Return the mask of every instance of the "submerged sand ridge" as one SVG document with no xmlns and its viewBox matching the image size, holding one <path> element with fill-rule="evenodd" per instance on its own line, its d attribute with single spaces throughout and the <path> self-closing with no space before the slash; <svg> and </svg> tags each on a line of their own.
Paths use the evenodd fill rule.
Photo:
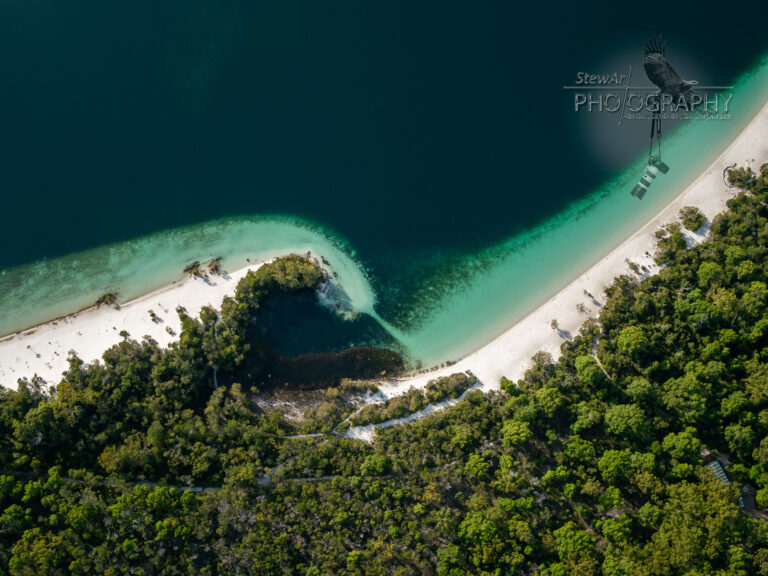
<svg viewBox="0 0 768 576">
<path fill-rule="evenodd" d="M 722 154 L 664 208 L 647 221 L 640 229 L 562 290 L 490 343 L 476 346 L 476 350 L 454 365 L 410 378 L 384 383 L 381 388 L 385 395 L 399 394 L 411 386 L 421 386 L 431 378 L 460 371 L 471 370 L 486 387 L 495 387 L 502 376 L 514 379 L 522 376 L 534 353 L 543 349 L 556 356 L 561 342 L 576 331 L 586 319 L 597 315 L 603 299 L 603 290 L 618 275 L 628 271 L 628 260 L 652 272 L 656 269 L 651 257 L 655 249 L 654 232 L 663 225 L 676 220 L 680 207 L 688 205 L 698 206 L 710 220 L 725 207 L 726 200 L 734 193 L 723 181 L 724 170 L 734 164 L 759 166 L 768 160 L 768 105 L 765 105 Z M 260 262 L 220 276 L 211 276 L 207 279 L 189 278 L 121 305 L 119 310 L 104 306 L 98 309 L 91 309 L 0 339 L 0 385 L 14 388 L 19 377 L 30 378 L 36 374 L 50 383 L 55 383 L 66 368 L 68 352 L 73 349 L 86 363 L 100 358 L 104 351 L 119 341 L 123 331 L 136 340 L 148 334 L 164 347 L 176 338 L 180 327 L 176 306 L 183 306 L 190 315 L 197 315 L 204 305 L 219 306 L 224 296 L 233 294 L 238 280 Z M 340 285 L 353 295 L 356 309 L 374 314 L 372 292 L 356 264 L 330 244 L 325 251 L 340 275 Z M 291 244 L 310 247 L 316 236 L 289 228 L 291 234 L 304 234 L 291 239 Z M 702 241 L 706 234 L 704 230 L 689 236 L 692 242 Z M 557 319 L 559 330 L 551 329 L 552 319 Z M 426 340 L 434 333 L 433 329 L 420 339 Z M 222 248 L 235 249 L 222 242 Z"/>
<path fill-rule="evenodd" d="M 563 339 L 575 333 L 587 318 L 596 317 L 603 302 L 603 291 L 617 275 L 628 271 L 630 261 L 651 273 L 658 270 L 651 256 L 655 249 L 654 232 L 663 225 L 676 220 L 681 206 L 696 205 L 710 219 L 725 208 L 726 202 L 734 193 L 723 181 L 724 170 L 736 163 L 758 167 L 768 159 L 768 103 L 724 153 L 686 189 L 641 229 L 558 294 L 498 338 L 451 366 L 410 378 L 382 383 L 381 390 L 386 397 L 399 394 L 411 387 L 424 385 L 429 379 L 470 369 L 487 388 L 496 387 L 502 375 L 512 379 L 520 378 L 530 364 L 530 357 L 541 349 L 557 356 Z M 99 359 L 105 350 L 121 340 L 125 333 L 136 340 L 148 335 L 165 347 L 177 337 L 181 325 L 175 308 L 182 305 L 190 315 L 196 316 L 204 305 L 219 307 L 225 296 L 234 294 L 237 283 L 248 271 L 263 265 L 263 261 L 232 272 L 202 277 L 189 277 L 173 285 L 120 305 L 117 309 L 107 306 L 89 309 L 0 340 L 0 384 L 14 388 L 18 378 L 37 375 L 54 384 L 66 368 L 69 351 L 74 350 L 86 363 Z M 692 242 L 703 241 L 707 226 L 689 236 Z M 552 319 L 557 319 L 558 329 L 554 330 L 551 326 Z"/>
</svg>

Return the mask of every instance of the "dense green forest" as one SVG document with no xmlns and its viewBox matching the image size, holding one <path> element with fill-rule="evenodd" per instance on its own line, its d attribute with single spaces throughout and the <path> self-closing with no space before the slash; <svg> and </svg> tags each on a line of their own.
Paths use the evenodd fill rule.
<svg viewBox="0 0 768 576">
<path fill-rule="evenodd" d="M 206 309 L 198 320 L 185 316 L 179 343 L 164 351 L 151 341 L 126 340 L 104 354 L 103 363 L 86 366 L 74 356 L 62 383 L 48 392 L 32 381 L 0 394 L 0 574 L 346 574 L 417 575 L 504 574 L 567 575 L 768 575 L 768 285 L 768 165 L 757 176 L 741 169 L 730 176 L 744 189 L 712 223 L 710 240 L 688 249 L 681 226 L 660 233 L 658 260 L 664 266 L 655 277 L 621 276 L 610 288 L 598 322 L 588 322 L 574 339 L 564 342 L 558 362 L 541 352 L 521 382 L 503 381 L 497 392 L 470 391 L 454 406 L 408 425 L 378 430 L 374 445 L 329 433 L 356 409 L 351 399 L 367 387 L 349 382 L 328 391 L 301 423 L 257 408 L 250 372 L 248 324 L 270 290 L 301 290 L 316 284 L 320 270 L 311 262 L 294 255 L 247 276 L 219 315 Z M 720 460 L 731 482 L 726 484 L 706 463 Z"/>
</svg>

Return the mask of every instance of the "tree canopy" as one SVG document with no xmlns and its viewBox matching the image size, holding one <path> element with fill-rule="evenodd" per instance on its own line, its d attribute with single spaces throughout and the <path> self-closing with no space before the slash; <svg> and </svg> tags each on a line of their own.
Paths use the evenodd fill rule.
<svg viewBox="0 0 768 576">
<path fill-rule="evenodd" d="M 648 279 L 623 275 L 610 287 L 598 322 L 587 322 L 577 336 L 564 342 L 559 360 L 541 353 L 520 382 L 502 381 L 500 391 L 469 390 L 457 404 L 406 425 L 378 429 L 373 444 L 344 437 L 340 426 L 357 409 L 362 387 L 349 383 L 322 393 L 317 404 L 297 420 L 276 409 L 262 410 L 255 402 L 258 385 L 239 369 L 248 363 L 248 322 L 269 290 L 309 287 L 319 278 L 309 264 L 293 258 L 245 279 L 220 313 L 205 310 L 198 320 L 186 316 L 179 342 L 163 351 L 151 340 L 121 342 L 105 353 L 102 362 L 86 366 L 74 356 L 60 385 L 45 391 L 37 381 L 21 381 L 17 391 L 0 390 L 0 574 L 439 574 L 604 575 L 768 575 L 768 257 L 768 165 L 756 176 L 740 172 L 732 178 L 746 187 L 712 223 L 709 240 L 688 250 L 675 229 L 660 234 L 658 258 L 664 267 Z M 466 389 L 466 374 L 410 397 L 416 407 Z M 706 463 L 719 459 L 730 482 L 724 482 Z M 217 387 L 212 378 L 215 370 L 232 375 Z"/>
</svg>

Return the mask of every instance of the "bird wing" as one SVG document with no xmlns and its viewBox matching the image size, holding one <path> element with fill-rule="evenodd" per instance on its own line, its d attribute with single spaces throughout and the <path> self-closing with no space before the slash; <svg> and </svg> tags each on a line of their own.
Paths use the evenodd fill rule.
<svg viewBox="0 0 768 576">
<path fill-rule="evenodd" d="M 665 48 L 657 41 L 651 41 L 645 46 L 644 55 L 644 68 L 649 79 L 664 92 L 675 94 L 680 91 L 684 83 L 680 76 L 676 73 L 667 60 L 665 56 Z"/>
<path fill-rule="evenodd" d="M 691 86 L 685 86 L 680 94 L 685 100 L 689 109 L 689 110 L 693 111 L 694 105 L 694 96 L 697 94 Z M 698 101 L 701 102 L 701 99 Z"/>
</svg>

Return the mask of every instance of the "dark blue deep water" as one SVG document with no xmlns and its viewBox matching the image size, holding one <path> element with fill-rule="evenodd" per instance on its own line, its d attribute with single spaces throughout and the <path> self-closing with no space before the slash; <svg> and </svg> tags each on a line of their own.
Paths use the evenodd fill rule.
<svg viewBox="0 0 768 576">
<path fill-rule="evenodd" d="M 0 230 L 0 268 L 63 254 L 164 229 L 227 215 L 280 213 L 307 217 L 344 237 L 372 267 L 383 269 L 396 257 L 473 249 L 507 237 L 553 214 L 621 169 L 601 166 L 575 125 L 563 87 L 581 70 L 595 70 L 616 55 L 632 49 L 640 72 L 642 44 L 652 33 L 663 32 L 671 48 L 695 63 L 712 81 L 727 82 L 749 67 L 766 47 L 764 19 L 724 14 L 722 4 L 668 3 L 652 18 L 645 9 L 598 10 L 575 2 L 559 7 L 539 1 L 522 10 L 510 2 L 254 2 L 250 0 L 189 0 L 138 2 L 1 0 L 0 5 L 0 185 L 3 221 Z M 628 160 L 646 147 L 645 138 L 626 154 Z"/>
<path fill-rule="evenodd" d="M 600 136 L 584 117 L 573 113 L 571 95 L 562 90 L 580 72 L 623 71 L 629 63 L 642 75 L 642 45 L 652 34 L 665 34 L 669 56 L 684 77 L 725 85 L 750 68 L 767 49 L 764 2 L 731 10 L 721 3 L 669 3 L 650 10 L 635 2 L 601 9 L 594 4 L 536 2 L 523 8 L 511 2 L 256 2 L 252 0 L 161 0 L 128 2 L 35 0 L 0 0 L 0 270 L 152 233 L 232 215 L 293 215 L 318 225 L 350 246 L 376 286 L 381 306 L 406 300 L 420 269 L 450 265 L 451 259 L 506 240 L 557 214 L 618 174 L 647 149 L 647 126 L 636 126 Z"/>
</svg>

